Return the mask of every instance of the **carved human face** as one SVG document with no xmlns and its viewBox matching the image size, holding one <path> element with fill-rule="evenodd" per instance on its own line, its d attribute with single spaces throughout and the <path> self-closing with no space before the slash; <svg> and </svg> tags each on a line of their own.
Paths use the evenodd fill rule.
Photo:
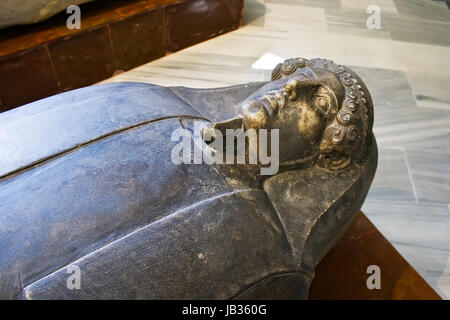
<svg viewBox="0 0 450 320">
<path fill-rule="evenodd" d="M 240 108 L 240 115 L 230 120 L 214 124 L 214 127 L 225 133 L 224 129 L 230 128 L 255 129 L 279 129 L 279 149 L 280 163 L 290 164 L 312 156 L 318 153 L 321 140 L 326 127 L 335 116 L 341 102 L 344 90 L 339 80 L 330 72 L 323 72 L 319 70 L 318 74 L 309 68 L 304 68 L 298 73 L 268 83 L 243 102 Z"/>
</svg>

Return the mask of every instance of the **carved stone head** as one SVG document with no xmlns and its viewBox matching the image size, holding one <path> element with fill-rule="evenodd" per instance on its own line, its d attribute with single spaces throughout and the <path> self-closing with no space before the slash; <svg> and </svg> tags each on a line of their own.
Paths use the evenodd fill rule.
<svg viewBox="0 0 450 320">
<path fill-rule="evenodd" d="M 257 129 L 279 129 L 279 145 L 280 165 L 291 165 L 312 157 L 317 165 L 332 170 L 338 170 L 347 167 L 352 160 L 357 160 L 364 156 L 372 128 L 373 120 L 373 109 L 372 100 L 366 87 L 358 76 L 352 71 L 329 60 L 317 59 L 307 60 L 302 58 L 286 59 L 272 70 L 272 80 L 249 97 L 241 104 L 239 116 L 223 122 L 214 123 L 210 128 L 218 129 L 225 133 L 225 129 L 230 128 Z"/>
</svg>

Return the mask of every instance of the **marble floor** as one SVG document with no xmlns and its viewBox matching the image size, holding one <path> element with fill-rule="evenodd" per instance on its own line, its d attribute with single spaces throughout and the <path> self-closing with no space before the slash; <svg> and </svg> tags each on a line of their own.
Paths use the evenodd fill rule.
<svg viewBox="0 0 450 320">
<path fill-rule="evenodd" d="M 442 297 L 450 299 L 450 67 L 450 11 L 445 1 L 423 0 L 246 0 L 244 26 L 238 30 L 165 57 L 114 77 L 106 81 L 135 81 L 169 85 L 179 85 L 195 87 L 215 87 L 270 79 L 270 70 L 277 59 L 300 56 L 307 58 L 322 57 L 351 66 L 362 77 L 372 93 L 375 106 L 375 122 L 374 131 L 379 145 L 379 166 L 376 177 L 363 208 L 366 214 L 398 250 Z M 367 9 L 371 4 L 380 7 L 381 29 L 369 30 L 366 23 L 368 16 Z"/>
</svg>

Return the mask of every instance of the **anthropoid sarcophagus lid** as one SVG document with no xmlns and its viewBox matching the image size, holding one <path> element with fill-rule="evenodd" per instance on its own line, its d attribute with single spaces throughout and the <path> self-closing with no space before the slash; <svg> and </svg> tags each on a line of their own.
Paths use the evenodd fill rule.
<svg viewBox="0 0 450 320">
<path fill-rule="evenodd" d="M 193 89 L 182 87 L 167 87 L 138 83 L 115 83 L 92 86 L 58 95 L 0 114 L 0 298 L 16 299 L 305 299 L 317 264 L 345 231 L 359 211 L 373 179 L 377 162 L 376 142 L 372 133 L 373 107 L 370 94 L 361 79 L 352 71 L 329 60 L 296 58 L 287 60 L 273 69 L 271 81 L 213 89 Z"/>
</svg>

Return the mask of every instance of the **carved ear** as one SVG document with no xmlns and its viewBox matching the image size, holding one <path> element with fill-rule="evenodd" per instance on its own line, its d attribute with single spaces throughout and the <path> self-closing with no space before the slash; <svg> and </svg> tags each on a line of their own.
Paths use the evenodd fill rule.
<svg viewBox="0 0 450 320">
<path fill-rule="evenodd" d="M 335 171 L 341 170 L 345 168 L 349 165 L 351 161 L 351 156 L 340 153 L 332 152 L 333 153 L 328 153 L 326 154 L 322 153 L 319 157 L 316 164 L 320 167 Z"/>
<path fill-rule="evenodd" d="M 227 135 L 226 134 L 226 129 L 231 129 L 235 130 L 243 127 L 243 118 L 241 117 L 236 117 L 231 119 L 230 119 L 220 122 L 215 122 L 202 129 L 201 134 L 203 140 L 208 144 L 212 143 L 215 140 L 216 136 L 216 132 L 218 132 L 223 136 Z"/>
</svg>

